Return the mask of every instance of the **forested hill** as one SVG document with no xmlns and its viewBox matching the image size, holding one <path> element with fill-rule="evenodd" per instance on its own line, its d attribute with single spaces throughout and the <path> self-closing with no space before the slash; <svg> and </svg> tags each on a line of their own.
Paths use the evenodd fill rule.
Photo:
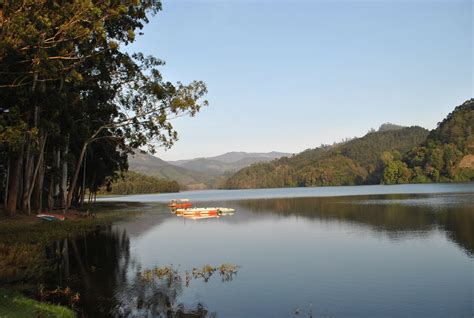
<svg viewBox="0 0 474 318">
<path fill-rule="evenodd" d="M 123 174 L 123 176 L 116 179 L 109 184 L 102 187 L 98 192 L 100 194 L 125 195 L 132 194 L 159 193 L 180 192 L 180 187 L 178 182 L 154 177 L 132 171 L 128 171 Z"/>
<path fill-rule="evenodd" d="M 225 188 L 252 188 L 275 187 L 316 186 L 331 185 L 352 185 L 376 182 L 379 157 L 386 151 L 395 150 L 402 152 L 406 152 L 422 143 L 428 135 L 429 131 L 420 127 L 398 127 L 394 130 L 388 130 L 385 124 L 377 131 L 371 131 L 363 137 L 350 140 L 346 142 L 329 146 L 323 146 L 303 152 L 291 157 L 278 159 L 269 163 L 255 164 L 239 171 L 227 180 Z"/>
<path fill-rule="evenodd" d="M 201 189 L 210 187 L 219 181 L 217 177 L 194 171 L 181 167 L 175 166 L 149 154 L 137 152 L 129 157 L 128 156 L 129 170 L 157 178 L 175 181 L 189 189 Z"/>
<path fill-rule="evenodd" d="M 225 188 L 250 188 L 341 185 L 414 183 L 431 182 L 458 182 L 474 180 L 474 137 L 472 133 L 474 124 L 474 99 L 470 99 L 458 107 L 451 113 L 430 132 L 420 127 L 402 127 L 390 124 L 383 124 L 378 131 L 372 131 L 363 137 L 354 139 L 344 143 L 308 150 L 289 158 L 284 158 L 263 164 L 256 164 L 239 171 L 227 180 Z"/>
<path fill-rule="evenodd" d="M 421 145 L 404 154 L 400 154 L 395 152 L 385 153 L 381 159 L 383 166 L 383 175 L 380 177 L 382 182 L 388 184 L 414 182 L 418 183 L 423 182 L 457 182 L 470 181 L 474 180 L 474 137 L 473 133 L 474 123 L 474 99 L 470 99 L 458 107 L 443 120 L 429 135 L 425 142 Z"/>
</svg>

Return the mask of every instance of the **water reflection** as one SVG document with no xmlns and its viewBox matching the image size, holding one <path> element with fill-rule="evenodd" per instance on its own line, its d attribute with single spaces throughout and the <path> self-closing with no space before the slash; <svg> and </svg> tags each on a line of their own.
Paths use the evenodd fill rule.
<svg viewBox="0 0 474 318">
<path fill-rule="evenodd" d="M 300 216 L 309 219 L 316 219 L 326 221 L 336 221 L 367 226 L 373 231 L 383 233 L 393 239 L 414 235 L 428 235 L 430 231 L 438 229 L 444 230 L 449 238 L 461 246 L 471 257 L 474 253 L 474 194 L 446 194 L 444 195 L 394 195 L 320 198 L 294 198 L 259 200 L 245 200 L 236 202 L 240 207 L 245 208 L 258 215 L 264 214 L 284 216 Z"/>
<path fill-rule="evenodd" d="M 190 308 L 176 301 L 183 290 L 183 282 L 179 280 L 174 280 L 170 282 L 158 281 L 149 282 L 142 279 L 140 273 L 140 263 L 130 257 L 130 241 L 126 231 L 110 226 L 75 238 L 65 239 L 45 247 L 46 258 L 53 262 L 51 269 L 42 280 L 46 289 L 51 289 L 57 286 L 67 286 L 80 294 L 80 299 L 76 309 L 80 317 L 213 317 L 202 303 Z"/>
<path fill-rule="evenodd" d="M 174 217 L 164 204 L 151 205 L 146 215 L 72 239 L 65 239 L 46 247 L 46 256 L 56 264 L 44 279 L 49 288 L 68 287 L 80 293 L 80 315 L 88 317 L 216 317 L 218 312 L 225 317 L 260 317 L 264 316 L 287 317 L 292 315 L 293 308 L 311 302 L 315 304 L 314 313 L 341 316 L 353 315 L 380 316 L 458 316 L 463 315 L 471 309 L 468 297 L 469 283 L 463 277 L 469 270 L 470 258 L 474 253 L 473 223 L 474 219 L 474 194 L 469 194 L 439 195 L 392 195 L 349 197 L 267 199 L 218 202 L 236 208 L 234 217 L 196 222 Z M 203 285 L 192 283 L 188 289 L 187 279 L 143 279 L 144 267 L 152 268 L 159 264 L 181 264 L 187 268 L 224 259 L 242 265 L 242 275 L 231 284 L 224 286 L 217 279 Z M 365 233 L 387 236 L 390 240 L 375 240 Z M 456 244 L 441 245 L 446 241 L 443 233 Z M 409 238 L 401 245 L 397 240 Z M 461 246 L 468 256 L 458 251 Z"/>
</svg>

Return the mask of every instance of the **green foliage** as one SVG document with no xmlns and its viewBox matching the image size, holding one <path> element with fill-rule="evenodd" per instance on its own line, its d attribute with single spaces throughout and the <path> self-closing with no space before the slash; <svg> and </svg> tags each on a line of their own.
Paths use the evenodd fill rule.
<svg viewBox="0 0 474 318">
<path fill-rule="evenodd" d="M 458 182 L 474 180 L 474 170 L 469 167 L 460 167 L 461 160 L 467 155 L 472 155 L 474 152 L 474 137 L 472 134 L 472 128 L 474 125 L 474 100 L 471 99 L 459 106 L 442 121 L 439 123 L 437 128 L 431 131 L 425 142 L 420 146 L 414 148 L 405 155 L 403 161 L 411 170 L 413 176 L 409 182 L 423 183 L 428 182 Z"/>
<path fill-rule="evenodd" d="M 73 318 L 75 317 L 75 313 L 71 309 L 57 305 L 47 303 L 39 302 L 35 300 L 27 298 L 15 292 L 9 291 L 4 289 L 0 289 L 0 317 L 19 318 L 30 317 Z"/>
<path fill-rule="evenodd" d="M 70 205 L 79 202 L 86 191 L 95 192 L 108 181 L 127 169 L 127 155 L 140 147 L 147 147 L 152 153 L 156 146 L 171 147 L 179 137 L 170 119 L 186 115 L 195 116 L 208 102 L 202 99 L 208 90 L 201 80 L 185 84 L 178 82 L 174 84 L 164 80 L 160 72 L 164 62 L 156 57 L 121 51 L 122 47 L 134 41 L 136 33 L 148 22 L 148 18 L 161 10 L 160 0 L 144 1 L 131 0 L 115 1 L 56 1 L 7 1 L 1 4 L 0 21 L 2 36 L 0 46 L 0 152 L 5 155 L 0 155 L 0 177 L 6 176 L 7 166 L 13 176 L 8 187 L 7 207 L 8 213 L 13 214 L 17 207 L 29 211 L 32 196 L 37 206 L 46 201 L 40 198 L 53 194 L 56 205 Z M 35 186 L 41 188 L 34 194 L 29 190 Z M 61 193 L 67 192 L 67 202 L 63 198 Z M 2 181 L 1 194 L 6 192 Z M 22 172 L 24 177 L 16 177 Z"/>
<path fill-rule="evenodd" d="M 357 138 L 330 146 L 324 145 L 318 148 L 307 150 L 290 158 L 286 157 L 267 163 L 255 164 L 239 171 L 228 179 L 225 185 L 226 188 L 256 188 L 269 187 L 322 186 L 352 185 L 372 183 L 380 183 L 382 179 L 382 167 L 379 160 L 383 152 L 395 150 L 402 153 L 422 143 L 428 134 L 428 130 L 418 127 L 408 127 L 400 129 L 383 129 L 377 132 L 370 132 L 362 138 Z M 395 179 L 401 182 L 406 176 L 406 171 L 400 167 L 400 176 Z"/>
<path fill-rule="evenodd" d="M 442 122 L 438 123 L 438 127 L 429 134 L 427 141 L 427 145 L 431 142 L 438 144 L 454 144 L 457 148 L 465 153 L 467 152 L 474 153 L 474 137 L 473 133 L 474 119 L 474 99 L 470 99 L 461 105 L 456 107 L 454 111 L 449 114 Z"/>
<path fill-rule="evenodd" d="M 409 169 L 405 163 L 400 160 L 400 154 L 397 152 L 384 152 L 381 157 L 381 162 L 383 166 L 383 172 L 382 183 L 387 184 L 395 184 L 408 183 L 412 177 L 412 173 Z"/>
<path fill-rule="evenodd" d="M 179 192 L 180 188 L 179 184 L 177 182 L 144 175 L 133 171 L 125 172 L 122 177 L 111 182 L 106 187 L 101 189 L 99 193 L 102 194 L 109 194 L 120 195 L 135 194 L 156 193 Z"/>
</svg>

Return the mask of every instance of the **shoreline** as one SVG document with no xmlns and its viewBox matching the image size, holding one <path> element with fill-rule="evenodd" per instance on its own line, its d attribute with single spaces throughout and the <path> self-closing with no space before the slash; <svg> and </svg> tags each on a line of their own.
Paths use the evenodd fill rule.
<svg viewBox="0 0 474 318">
<path fill-rule="evenodd" d="M 105 205 L 100 203 L 93 207 L 95 217 L 85 217 L 75 210 L 67 212 L 65 221 L 50 222 L 39 219 L 34 214 L 30 215 L 18 214 L 14 216 L 6 216 L 0 213 L 0 281 L 3 287 L 0 291 L 0 317 L 21 317 L 30 316 L 30 313 L 41 313 L 41 317 L 75 317 L 74 311 L 68 306 L 58 305 L 36 300 L 34 296 L 38 293 L 38 286 L 32 285 L 25 285 L 24 283 L 48 270 L 48 265 L 44 255 L 44 246 L 66 238 L 70 238 L 108 226 L 115 222 L 141 214 L 141 209 L 146 205 L 138 204 L 118 204 L 110 203 Z M 16 316 L 19 307 L 24 309 Z"/>
</svg>

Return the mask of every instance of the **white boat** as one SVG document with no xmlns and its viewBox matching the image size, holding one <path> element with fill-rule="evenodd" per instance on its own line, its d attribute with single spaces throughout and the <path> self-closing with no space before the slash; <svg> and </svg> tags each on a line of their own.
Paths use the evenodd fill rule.
<svg viewBox="0 0 474 318">
<path fill-rule="evenodd" d="M 235 209 L 219 207 L 208 207 L 204 208 L 195 208 L 177 209 L 176 212 L 177 215 L 190 216 L 202 216 L 206 215 L 210 216 L 219 215 L 231 215 L 234 213 Z"/>
<path fill-rule="evenodd" d="M 218 214 L 221 215 L 233 215 L 235 211 L 235 209 L 229 208 L 218 208 Z"/>
</svg>

